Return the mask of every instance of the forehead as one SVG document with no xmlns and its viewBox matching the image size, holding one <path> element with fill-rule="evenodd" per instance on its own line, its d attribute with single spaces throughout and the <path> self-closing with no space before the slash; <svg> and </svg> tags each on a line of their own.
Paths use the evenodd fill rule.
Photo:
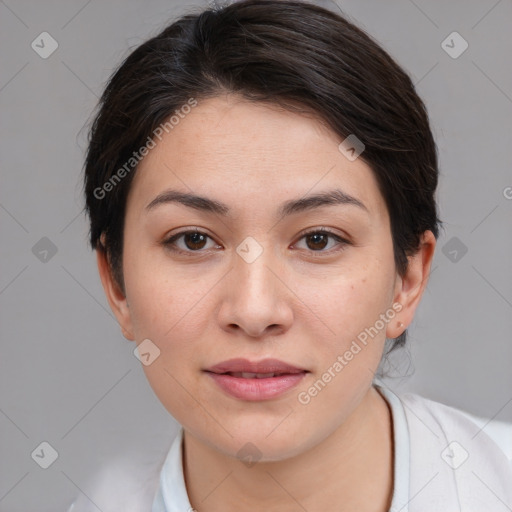
<svg viewBox="0 0 512 512">
<path fill-rule="evenodd" d="M 314 117 L 285 110 L 276 105 L 250 102 L 233 94 L 201 101 L 187 113 L 175 118 L 172 129 L 164 132 L 138 166 L 128 198 L 130 204 L 138 209 L 144 208 L 155 196 L 169 188 L 220 199 L 233 206 L 233 210 L 268 211 L 269 203 L 276 206 L 287 198 L 295 198 L 335 188 L 340 189 L 362 201 L 373 216 L 385 214 L 385 206 L 372 170 L 361 158 L 351 161 L 342 154 L 338 147 L 342 139 Z"/>
</svg>

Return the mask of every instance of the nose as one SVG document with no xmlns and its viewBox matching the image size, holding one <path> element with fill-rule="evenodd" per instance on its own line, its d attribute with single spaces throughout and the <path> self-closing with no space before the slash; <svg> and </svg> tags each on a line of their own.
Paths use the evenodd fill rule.
<svg viewBox="0 0 512 512">
<path fill-rule="evenodd" d="M 218 319 L 222 328 L 232 333 L 238 330 L 251 337 L 260 339 L 264 337 L 281 334 L 287 331 L 293 322 L 293 311 L 292 306 L 293 292 L 288 288 L 283 266 L 278 264 L 275 258 L 272 258 L 271 251 L 264 251 L 255 261 L 249 262 L 236 254 L 232 270 L 226 276 L 222 298 L 222 303 L 219 310 Z"/>
</svg>

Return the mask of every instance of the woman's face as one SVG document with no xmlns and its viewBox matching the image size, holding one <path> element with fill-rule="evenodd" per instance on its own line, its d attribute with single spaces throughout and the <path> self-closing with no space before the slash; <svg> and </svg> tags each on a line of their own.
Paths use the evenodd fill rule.
<svg viewBox="0 0 512 512">
<path fill-rule="evenodd" d="M 257 447 L 263 460 L 279 460 L 301 453 L 331 435 L 355 409 L 369 389 L 382 355 L 385 337 L 398 337 L 399 304 L 402 279 L 395 272 L 389 216 L 373 173 L 361 158 L 349 159 L 338 147 L 342 140 L 314 119 L 230 96 L 201 101 L 164 136 L 139 164 L 127 202 L 124 239 L 123 266 L 127 304 L 120 300 L 116 313 L 126 336 L 144 347 L 146 377 L 161 402 L 191 436 L 234 457 L 248 441 Z M 302 371 L 292 375 L 259 379 L 250 376 L 214 375 L 206 370 L 233 358 L 243 358 L 255 363 L 271 357 Z M 172 200 L 171 191 L 198 196 L 205 200 Z M 308 200 L 319 194 L 327 195 L 333 200 Z M 177 235 L 193 230 L 200 234 Z"/>
</svg>

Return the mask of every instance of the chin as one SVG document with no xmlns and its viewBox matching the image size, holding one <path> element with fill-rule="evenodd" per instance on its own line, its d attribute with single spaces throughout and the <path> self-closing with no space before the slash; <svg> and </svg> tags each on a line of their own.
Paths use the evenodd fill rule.
<svg viewBox="0 0 512 512">
<path fill-rule="evenodd" d="M 306 431 L 295 430 L 291 431 L 289 426 L 280 430 L 279 423 L 282 419 L 264 420 L 258 423 L 253 417 L 245 421 L 240 419 L 234 424 L 224 423 L 226 429 L 233 437 L 228 436 L 224 431 L 212 438 L 212 430 L 202 432 L 201 438 L 217 450 L 229 456 L 239 459 L 243 462 L 245 460 L 261 462 L 273 462 L 285 460 L 295 456 L 307 449 L 308 439 Z"/>
</svg>

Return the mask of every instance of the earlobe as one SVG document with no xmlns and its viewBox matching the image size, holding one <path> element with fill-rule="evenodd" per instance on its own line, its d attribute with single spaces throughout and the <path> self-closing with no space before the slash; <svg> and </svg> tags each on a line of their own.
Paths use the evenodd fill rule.
<svg viewBox="0 0 512 512">
<path fill-rule="evenodd" d="M 133 333 L 130 312 L 127 299 L 114 278 L 111 270 L 107 255 L 105 250 L 101 248 L 96 248 L 97 264 L 100 277 L 105 293 L 111 309 L 115 315 L 117 319 L 124 337 L 131 341 L 135 340 Z"/>
<path fill-rule="evenodd" d="M 425 231 L 422 236 L 419 249 L 415 254 L 409 257 L 408 267 L 404 276 L 397 276 L 395 291 L 394 303 L 400 303 L 401 309 L 396 317 L 396 321 L 390 323 L 386 331 L 387 338 L 396 338 L 409 326 L 413 319 L 415 311 L 420 301 L 427 284 L 436 244 L 436 239 L 431 231 Z"/>
</svg>

